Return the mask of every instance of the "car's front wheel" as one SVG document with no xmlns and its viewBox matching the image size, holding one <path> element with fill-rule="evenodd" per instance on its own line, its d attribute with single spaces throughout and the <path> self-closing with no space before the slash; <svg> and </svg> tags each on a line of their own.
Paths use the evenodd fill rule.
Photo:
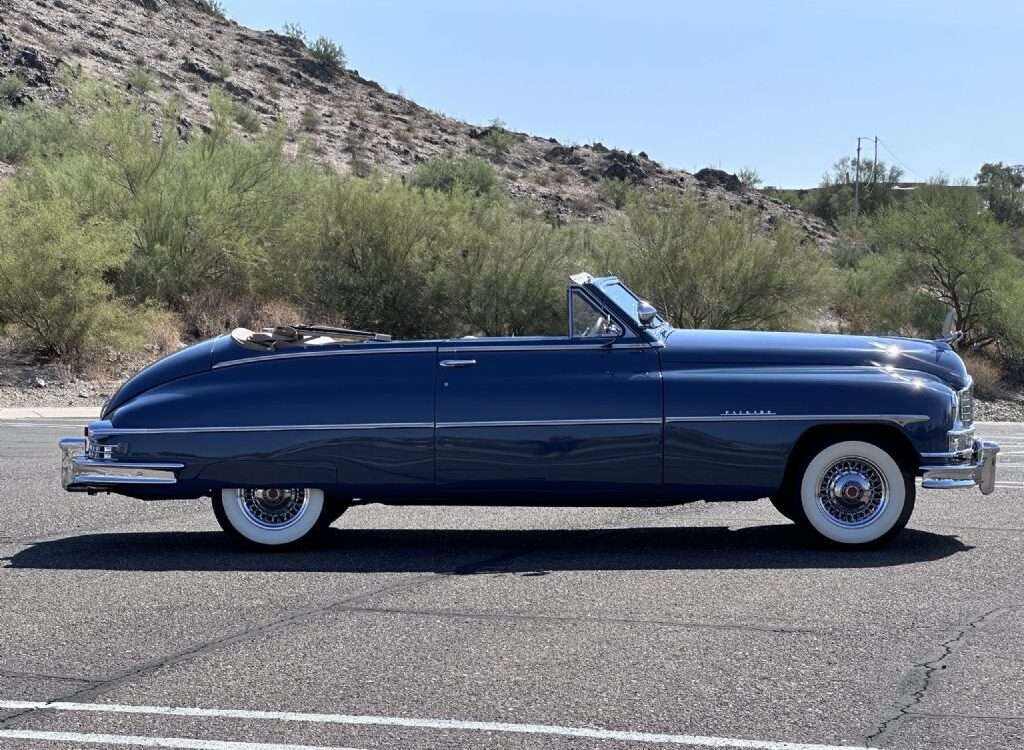
<svg viewBox="0 0 1024 750">
<path fill-rule="evenodd" d="M 222 529 L 235 540 L 249 545 L 278 548 L 297 545 L 308 540 L 329 526 L 340 514 L 325 506 L 324 492 L 318 489 L 304 488 L 223 489 L 213 499 L 214 513 Z"/>
<path fill-rule="evenodd" d="M 806 462 L 799 480 L 799 495 L 788 507 L 795 521 L 818 539 L 837 546 L 853 548 L 877 545 L 889 539 L 906 526 L 914 507 L 916 487 L 913 475 L 904 472 L 897 461 L 888 451 L 876 444 L 857 440 L 848 440 L 824 446 Z"/>
</svg>

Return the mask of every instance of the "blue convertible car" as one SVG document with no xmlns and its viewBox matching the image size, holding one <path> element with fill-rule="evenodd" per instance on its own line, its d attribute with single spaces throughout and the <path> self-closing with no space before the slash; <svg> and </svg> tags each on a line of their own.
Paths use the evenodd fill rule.
<svg viewBox="0 0 1024 750">
<path fill-rule="evenodd" d="M 813 536 L 839 546 L 863 546 L 886 540 L 905 526 L 913 509 L 917 477 L 925 488 L 994 488 L 997 445 L 974 439 L 972 381 L 949 342 L 835 335 L 674 329 L 618 279 L 576 274 L 569 287 L 566 336 L 394 341 L 382 334 L 312 326 L 285 326 L 254 333 L 244 329 L 184 349 L 143 370 L 124 384 L 81 438 L 62 439 L 63 484 L 68 491 L 113 492 L 144 499 L 212 497 L 217 520 L 229 535 L 261 546 L 292 545 L 327 527 L 350 505 L 366 502 L 552 505 L 664 505 L 695 501 L 770 499 L 778 510 Z"/>
</svg>

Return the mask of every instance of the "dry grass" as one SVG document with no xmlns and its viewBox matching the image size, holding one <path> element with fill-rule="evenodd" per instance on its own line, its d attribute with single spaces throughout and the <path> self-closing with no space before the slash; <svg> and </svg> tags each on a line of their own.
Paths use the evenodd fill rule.
<svg viewBox="0 0 1024 750">
<path fill-rule="evenodd" d="M 987 357 L 976 354 L 964 354 L 963 358 L 968 371 L 974 380 L 975 392 L 978 397 L 989 400 L 1001 398 L 1007 396 L 1007 390 L 1005 382 L 1005 373 L 998 363 Z"/>
<path fill-rule="evenodd" d="M 256 305 L 251 311 L 245 327 L 255 330 L 282 325 L 291 325 L 304 322 L 307 318 L 301 308 L 285 300 L 270 300 Z"/>
<path fill-rule="evenodd" d="M 237 327 L 243 327 L 255 330 L 266 327 L 299 323 L 307 318 L 302 309 L 284 300 L 255 301 L 251 300 L 238 300 L 212 295 L 190 299 L 181 316 L 181 324 L 190 339 L 200 339 L 213 337 L 230 331 Z"/>
<path fill-rule="evenodd" d="M 153 311 L 149 315 L 146 337 L 148 342 L 147 349 L 157 356 L 164 356 L 177 350 L 183 345 L 183 336 L 182 325 L 178 317 L 167 311 Z"/>
</svg>

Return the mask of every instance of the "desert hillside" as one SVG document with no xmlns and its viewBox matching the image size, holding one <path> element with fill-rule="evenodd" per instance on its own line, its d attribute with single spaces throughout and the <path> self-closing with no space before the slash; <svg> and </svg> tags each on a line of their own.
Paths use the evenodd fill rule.
<svg viewBox="0 0 1024 750">
<path fill-rule="evenodd" d="M 475 126 L 444 115 L 384 89 L 355 70 L 331 71 L 318 62 L 301 40 L 272 31 L 255 31 L 210 13 L 196 0 L 5 0 L 0 5 L 0 77 L 15 74 L 27 82 L 22 97 L 46 102 L 64 96 L 56 71 L 62 63 L 111 79 L 128 88 L 146 81 L 182 102 L 179 129 L 186 134 L 207 120 L 207 90 L 219 86 L 266 124 L 281 119 L 289 126 L 294 149 L 307 139 L 318 158 L 343 172 L 367 173 L 373 170 L 404 177 L 419 163 L 440 155 L 479 155 L 493 161 L 510 195 L 535 202 L 552 221 L 601 219 L 615 208 L 598 193 L 603 178 L 625 179 L 643 190 L 674 189 L 733 206 L 752 205 L 770 226 L 784 218 L 797 223 L 815 241 L 828 242 L 833 233 L 825 223 L 763 193 L 742 187 L 734 176 L 711 168 L 694 174 L 662 167 L 645 153 L 631 154 L 595 143 L 577 146 L 527 134 L 501 131 L 499 148 L 491 125 Z"/>
</svg>

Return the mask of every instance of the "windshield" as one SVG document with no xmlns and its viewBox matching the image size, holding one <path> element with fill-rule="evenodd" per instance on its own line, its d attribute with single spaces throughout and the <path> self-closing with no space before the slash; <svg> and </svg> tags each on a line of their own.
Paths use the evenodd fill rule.
<svg viewBox="0 0 1024 750">
<path fill-rule="evenodd" d="M 638 304 L 640 300 L 632 291 L 619 282 L 614 282 L 600 287 L 602 292 L 637 324 L 641 325 L 637 311 Z M 659 316 L 655 316 L 650 327 L 655 328 L 664 325 L 665 321 Z"/>
</svg>

